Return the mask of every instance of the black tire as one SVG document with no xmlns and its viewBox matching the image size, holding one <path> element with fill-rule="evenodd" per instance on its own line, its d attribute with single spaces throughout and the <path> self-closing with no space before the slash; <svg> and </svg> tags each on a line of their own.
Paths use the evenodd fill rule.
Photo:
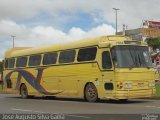
<svg viewBox="0 0 160 120">
<path fill-rule="evenodd" d="M 98 99 L 98 95 L 97 90 L 94 84 L 90 83 L 86 85 L 84 93 L 85 100 L 89 102 L 96 102 Z"/>
<path fill-rule="evenodd" d="M 23 99 L 27 99 L 29 97 L 28 94 L 28 90 L 25 84 L 23 84 L 20 89 L 21 96 Z"/>
</svg>

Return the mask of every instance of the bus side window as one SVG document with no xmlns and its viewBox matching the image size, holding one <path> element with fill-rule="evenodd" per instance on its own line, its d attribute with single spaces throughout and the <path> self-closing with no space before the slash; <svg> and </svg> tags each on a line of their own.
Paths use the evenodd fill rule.
<svg viewBox="0 0 160 120">
<path fill-rule="evenodd" d="M 16 66 L 17 67 L 26 67 L 27 63 L 27 57 L 19 57 L 18 59 L 17 57 Z"/>
<path fill-rule="evenodd" d="M 79 50 L 78 55 L 77 61 L 80 62 L 86 61 L 90 61 L 95 60 L 97 51 L 97 48 L 96 47 L 93 47 L 89 48 L 83 48 Z"/>
<path fill-rule="evenodd" d="M 74 62 L 76 51 L 74 50 L 69 50 L 65 51 L 62 51 L 60 52 L 59 63 L 69 63 Z"/>
<path fill-rule="evenodd" d="M 112 64 L 110 54 L 108 51 L 104 51 L 102 54 L 102 65 L 103 69 L 111 69 L 112 68 Z"/>
<path fill-rule="evenodd" d="M 12 58 L 8 59 L 8 68 L 14 68 L 15 62 L 15 58 Z"/>
<path fill-rule="evenodd" d="M 57 53 L 53 52 L 55 53 L 48 53 L 44 54 L 43 61 L 43 65 L 45 65 L 56 64 L 57 58 Z"/>
<path fill-rule="evenodd" d="M 41 61 L 41 55 L 32 55 L 34 56 L 30 56 L 29 59 L 29 66 L 36 66 L 40 65 Z"/>
<path fill-rule="evenodd" d="M 5 65 L 4 66 L 6 70 L 8 67 L 8 59 L 5 60 Z"/>
</svg>

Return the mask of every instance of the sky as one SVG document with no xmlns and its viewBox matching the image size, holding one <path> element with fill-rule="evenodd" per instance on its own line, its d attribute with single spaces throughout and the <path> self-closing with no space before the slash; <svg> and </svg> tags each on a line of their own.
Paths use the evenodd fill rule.
<svg viewBox="0 0 160 120">
<path fill-rule="evenodd" d="M 128 29 L 132 29 L 142 27 L 142 20 L 151 20 L 160 21 L 160 11 L 159 13 L 160 5 L 160 0 L 0 0 L 0 44 L 1 48 L 0 53 L 0 60 L 4 60 L 4 54 L 6 50 L 13 47 L 12 39 L 11 35 L 15 36 L 15 47 L 37 47 L 45 45 L 54 44 L 62 44 L 66 42 L 75 41 L 81 39 L 107 35 L 111 35 L 115 34 L 115 11 L 112 9 L 115 8 L 121 9 L 117 11 L 118 31 L 121 31 L 123 24 L 126 24 Z"/>
</svg>

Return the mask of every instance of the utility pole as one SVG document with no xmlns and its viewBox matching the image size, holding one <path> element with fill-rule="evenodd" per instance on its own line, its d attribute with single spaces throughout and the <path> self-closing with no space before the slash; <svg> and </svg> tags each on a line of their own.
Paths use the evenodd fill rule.
<svg viewBox="0 0 160 120">
<path fill-rule="evenodd" d="M 116 20 L 116 33 L 114 34 L 117 34 L 117 11 L 121 9 L 115 8 L 112 9 L 115 10 Z"/>
<path fill-rule="evenodd" d="M 14 40 L 16 36 L 12 35 L 11 36 L 13 40 L 13 48 L 15 47 L 14 43 L 15 45 L 15 41 Z"/>
</svg>

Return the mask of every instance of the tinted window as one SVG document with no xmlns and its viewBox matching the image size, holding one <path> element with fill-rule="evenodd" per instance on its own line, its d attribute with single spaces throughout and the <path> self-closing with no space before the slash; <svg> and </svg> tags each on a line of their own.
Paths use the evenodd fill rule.
<svg viewBox="0 0 160 120">
<path fill-rule="evenodd" d="M 8 68 L 8 59 L 6 59 L 5 62 L 5 68 Z"/>
<path fill-rule="evenodd" d="M 88 48 L 80 49 L 78 53 L 78 58 L 76 59 L 80 62 L 81 61 L 89 61 L 94 60 L 96 56 L 97 48 L 95 47 L 91 47 L 93 48 Z"/>
<path fill-rule="evenodd" d="M 75 50 L 67 50 L 69 51 L 64 51 L 60 52 L 59 62 L 62 63 L 67 63 L 74 62 L 75 54 L 76 53 Z"/>
<path fill-rule="evenodd" d="M 15 58 L 10 58 L 12 59 L 8 59 L 5 64 L 6 68 L 14 68 L 15 60 Z"/>
<path fill-rule="evenodd" d="M 27 57 L 19 57 L 18 59 L 17 57 L 16 66 L 17 67 L 25 67 L 27 64 Z"/>
<path fill-rule="evenodd" d="M 102 53 L 102 67 L 105 69 L 111 69 L 112 67 L 111 59 L 110 56 L 109 52 L 105 51 Z"/>
<path fill-rule="evenodd" d="M 41 55 L 33 55 L 35 56 L 30 56 L 29 61 L 29 66 L 35 66 L 40 65 L 41 59 Z"/>
<path fill-rule="evenodd" d="M 54 64 L 56 63 L 57 57 L 57 53 L 46 53 L 48 54 L 44 54 L 43 61 L 43 65 Z"/>
<path fill-rule="evenodd" d="M 150 56 L 148 47 L 136 46 L 116 46 L 111 49 L 112 53 L 112 58 L 114 62 L 115 66 L 115 67 L 120 68 L 140 68 L 147 67 L 145 68 L 153 67 L 152 64 Z"/>
</svg>

